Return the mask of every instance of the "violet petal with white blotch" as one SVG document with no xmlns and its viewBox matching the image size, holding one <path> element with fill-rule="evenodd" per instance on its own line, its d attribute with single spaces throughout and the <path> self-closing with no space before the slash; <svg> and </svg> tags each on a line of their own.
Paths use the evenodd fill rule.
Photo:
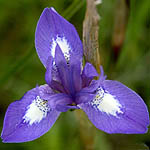
<svg viewBox="0 0 150 150">
<path fill-rule="evenodd" d="M 52 90 L 50 89 L 48 85 L 43 85 L 39 87 L 37 87 L 29 91 L 23 96 L 21 100 L 16 101 L 10 104 L 8 108 L 5 116 L 3 128 L 1 136 L 4 142 L 10 143 L 15 142 L 19 143 L 20 142 L 25 142 L 33 140 L 41 136 L 47 132 L 53 125 L 57 119 L 60 113 L 54 109 L 52 109 L 47 100 L 43 99 L 43 97 L 47 97 L 46 95 L 54 94 Z"/>
<path fill-rule="evenodd" d="M 122 133 L 129 134 L 146 133 L 148 129 L 149 121 L 149 116 L 147 108 L 142 98 L 133 91 L 124 85 L 119 82 L 115 81 L 108 80 L 104 80 L 100 85 L 96 92 L 96 95 L 93 100 L 87 103 L 83 103 L 79 105 L 85 112 L 88 116 L 88 117 L 95 126 L 99 129 L 104 131 L 108 133 Z"/>
<path fill-rule="evenodd" d="M 62 51 L 67 61 L 71 60 L 70 59 L 70 55 L 73 54 L 75 58 L 76 56 L 82 63 L 83 51 L 82 43 L 78 35 L 76 30 L 72 24 L 71 24 L 61 16 L 53 9 L 55 8 L 45 8 L 38 22 L 37 29 L 36 27 L 35 42 L 35 46 L 39 57 L 44 66 L 46 67 L 47 59 L 48 61 L 49 56 L 55 57 L 55 49 L 57 44 L 58 44 Z M 55 80 L 59 80 L 55 66 L 53 68 L 53 78 L 55 78 Z"/>
</svg>

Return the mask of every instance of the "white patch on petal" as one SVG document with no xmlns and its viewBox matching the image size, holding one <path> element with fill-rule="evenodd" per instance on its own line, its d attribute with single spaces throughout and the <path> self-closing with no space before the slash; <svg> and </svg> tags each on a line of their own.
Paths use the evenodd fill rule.
<svg viewBox="0 0 150 150">
<path fill-rule="evenodd" d="M 104 91 L 101 87 L 97 89 L 97 94 L 94 99 L 95 100 L 93 100 L 90 102 L 93 107 L 97 110 L 103 112 L 104 112 L 109 115 L 114 115 L 112 116 L 119 117 L 116 115 L 120 113 L 123 114 L 123 112 L 121 110 L 122 106 L 117 99 L 114 98 L 116 97 L 110 94 L 106 91 Z"/>
<path fill-rule="evenodd" d="M 63 37 L 59 37 L 57 36 L 56 40 L 53 39 L 51 51 L 51 54 L 54 59 L 55 55 L 55 50 L 57 43 L 59 45 L 66 59 L 66 61 L 69 61 L 70 60 L 70 56 L 69 51 L 70 53 L 71 48 L 67 40 L 63 35 Z"/>
<path fill-rule="evenodd" d="M 34 123 L 38 123 L 47 116 L 48 111 L 50 111 L 50 109 L 49 105 L 48 105 L 46 100 L 43 100 L 39 98 L 41 97 L 37 96 L 35 100 L 33 100 L 33 101 L 27 108 L 27 110 L 23 118 L 25 120 L 23 121 L 30 124 L 28 125 L 32 125 Z"/>
</svg>

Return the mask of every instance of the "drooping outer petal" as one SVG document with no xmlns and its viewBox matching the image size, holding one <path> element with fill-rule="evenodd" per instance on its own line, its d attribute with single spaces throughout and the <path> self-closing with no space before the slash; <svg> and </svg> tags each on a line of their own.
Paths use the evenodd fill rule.
<svg viewBox="0 0 150 150">
<path fill-rule="evenodd" d="M 49 56 L 52 56 L 54 59 L 56 45 L 58 44 L 60 47 L 66 59 L 68 60 L 70 59 L 70 55 L 71 53 L 80 60 L 82 60 L 82 44 L 74 26 L 71 24 L 61 16 L 53 9 L 55 8 L 45 8 L 38 22 L 35 35 L 35 46 L 39 57 L 44 66 L 46 67 L 46 64 Z"/>
<path fill-rule="evenodd" d="M 44 85 L 39 87 L 38 87 L 31 90 L 26 93 L 21 100 L 11 103 L 8 108 L 5 116 L 3 128 L 1 136 L 4 142 L 12 143 L 13 142 L 25 142 L 33 140 L 39 137 L 48 131 L 52 126 L 54 124 L 60 113 L 54 109 L 52 109 L 47 100 L 43 99 L 44 97 L 46 98 L 49 94 L 53 94 L 52 90 L 50 89 L 48 85 Z"/>
<path fill-rule="evenodd" d="M 91 121 L 97 128 L 102 130 L 108 133 L 124 133 L 129 134 L 142 133 L 140 134 L 147 132 L 147 127 L 149 124 L 149 116 L 147 108 L 141 97 L 138 95 L 133 91 L 124 85 L 117 81 L 105 80 L 102 84 L 97 90 L 95 98 L 90 102 L 86 103 L 80 104 L 80 106 L 85 112 L 88 116 L 88 117 Z"/>
</svg>

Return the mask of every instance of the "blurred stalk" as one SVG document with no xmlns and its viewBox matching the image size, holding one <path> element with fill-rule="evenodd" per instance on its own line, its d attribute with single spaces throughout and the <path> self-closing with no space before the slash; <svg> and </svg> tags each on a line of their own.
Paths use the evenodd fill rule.
<svg viewBox="0 0 150 150">
<path fill-rule="evenodd" d="M 87 7 L 85 17 L 83 24 L 83 45 L 84 51 L 85 61 L 88 62 L 92 63 L 96 68 L 99 73 L 100 60 L 99 47 L 98 37 L 99 29 L 99 23 L 100 17 L 98 13 L 97 13 L 95 0 L 87 0 Z"/>
<path fill-rule="evenodd" d="M 75 112 L 74 110 L 77 119 L 79 122 L 80 129 L 79 133 L 80 131 L 80 136 L 82 144 L 82 148 L 80 149 L 87 150 L 94 150 L 94 145 L 96 133 L 96 132 L 95 128 L 96 129 L 93 125 L 88 119 L 88 118 L 85 113 L 81 110 L 76 110 Z"/>
<path fill-rule="evenodd" d="M 123 43 L 125 38 L 126 27 L 128 22 L 128 16 L 129 8 L 128 10 L 127 0 L 117 0 L 116 5 L 114 17 L 114 25 L 112 39 L 112 46 L 114 51 L 115 57 L 116 58 L 117 58 L 121 48 L 122 48 Z"/>
<path fill-rule="evenodd" d="M 88 62 L 92 63 L 96 68 L 99 72 L 100 61 L 99 46 L 98 40 L 99 24 L 100 17 L 97 12 L 96 8 L 96 4 L 94 0 L 87 0 L 87 5 L 85 17 L 83 24 L 83 45 L 84 51 L 85 61 Z M 88 119 L 84 112 L 78 110 L 76 111 L 75 111 L 78 121 L 79 119 L 80 129 L 80 135 L 83 145 L 82 144 L 84 150 L 92 150 L 94 149 L 95 133 L 96 135 L 95 129 L 91 123 Z"/>
</svg>

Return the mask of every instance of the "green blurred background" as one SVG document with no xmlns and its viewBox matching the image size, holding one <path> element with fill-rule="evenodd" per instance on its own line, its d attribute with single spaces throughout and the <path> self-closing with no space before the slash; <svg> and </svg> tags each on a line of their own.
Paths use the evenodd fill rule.
<svg viewBox="0 0 150 150">
<path fill-rule="evenodd" d="M 34 37 L 36 25 L 41 13 L 45 7 L 49 7 L 53 6 L 57 11 L 75 26 L 82 40 L 82 26 L 86 8 L 86 0 L 13 0 L 15 1 L 7 0 L 0 0 L 0 90 L 0 130 L 2 129 L 4 114 L 9 104 L 15 100 L 20 99 L 26 91 L 35 87 L 37 83 L 40 85 L 45 83 L 44 79 L 45 69 L 41 63 L 36 53 L 34 45 Z M 114 79 L 120 81 L 140 94 L 149 108 L 150 104 L 150 0 L 122 0 L 124 3 L 119 0 L 103 0 L 103 4 L 96 6 L 101 17 L 99 37 L 100 47 L 101 62 L 109 79 Z M 31 142 L 16 144 L 5 144 L 0 141 L 0 150 L 50 150 L 84 150 L 85 146 L 80 135 L 82 129 L 80 129 L 79 121 L 74 111 L 69 111 L 62 114 L 49 132 L 37 140 Z M 94 150 L 147 150 L 150 142 L 150 132 L 143 135 L 109 135 L 93 127 L 94 137 Z"/>
</svg>

